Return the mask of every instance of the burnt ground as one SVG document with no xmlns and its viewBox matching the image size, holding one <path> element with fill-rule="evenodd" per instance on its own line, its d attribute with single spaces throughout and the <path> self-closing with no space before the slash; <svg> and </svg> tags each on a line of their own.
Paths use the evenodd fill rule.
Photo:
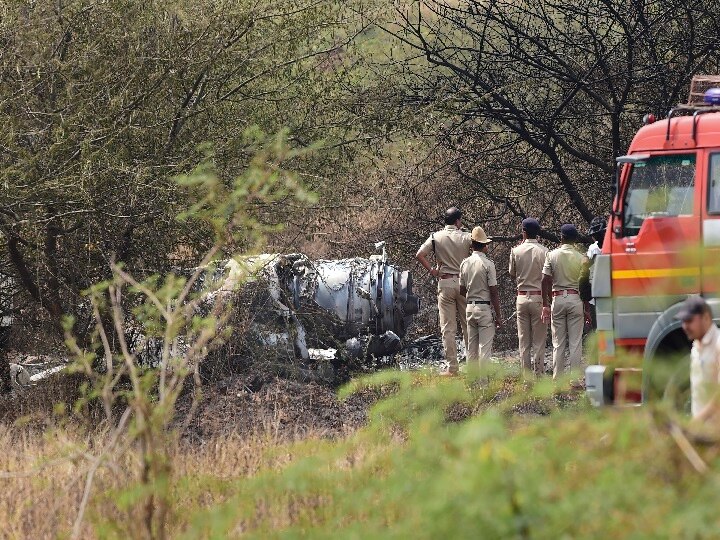
<svg viewBox="0 0 720 540">
<path fill-rule="evenodd" d="M 343 400 L 338 398 L 336 389 L 314 382 L 300 382 L 261 374 L 233 375 L 203 387 L 203 394 L 194 413 L 188 418 L 192 400 L 190 395 L 184 396 L 178 407 L 178 424 L 187 423 L 183 435 L 188 442 L 198 443 L 218 435 L 268 435 L 285 440 L 298 440 L 309 436 L 334 438 L 346 435 L 366 424 L 370 407 L 376 402 L 394 391 L 393 384 L 386 387 L 364 389 Z M 574 407 L 584 394 L 584 389 L 579 386 L 570 391 L 557 393 L 550 400 L 528 399 L 513 406 L 509 414 L 530 418 L 549 414 L 553 409 Z M 517 376 L 508 376 L 496 394 L 471 408 L 465 405 L 452 406 L 447 412 L 448 421 L 461 421 L 512 396 L 514 392 L 523 391 L 523 386 L 519 385 Z M 498 362 L 513 362 L 517 359 L 508 354 Z"/>
<path fill-rule="evenodd" d="M 304 383 L 280 378 L 264 379 L 255 375 L 235 375 L 203 388 L 203 395 L 184 432 L 184 436 L 190 441 L 201 441 L 216 435 L 231 434 L 268 434 L 282 439 L 295 440 L 309 436 L 338 437 L 349 433 L 365 424 L 369 407 L 382 397 L 383 392 L 378 390 L 364 390 L 343 400 L 338 399 L 335 389 L 314 382 Z M 192 403 L 192 396 L 184 396 L 178 407 L 178 422 L 185 423 Z"/>
<path fill-rule="evenodd" d="M 204 384 L 196 409 L 191 413 L 192 397 L 189 393 L 181 397 L 178 403 L 177 427 L 183 427 L 183 436 L 189 443 L 200 443 L 215 436 L 236 434 L 241 436 L 268 435 L 285 440 L 296 440 L 308 437 L 341 437 L 366 424 L 369 408 L 380 399 L 393 391 L 392 385 L 384 388 L 365 389 L 343 400 L 338 398 L 336 388 L 318 382 L 302 381 L 273 374 L 259 365 L 246 365 L 242 372 L 229 373 Z M 0 422 L 11 423 L 22 418 L 35 418 L 30 422 L 40 429 L 52 420 L 55 404 L 62 403 L 66 411 L 72 410 L 82 381 L 80 376 L 56 373 L 28 388 L 16 390 L 12 396 L 0 397 Z M 436 336 L 427 336 L 417 340 L 395 358 L 393 363 L 403 370 L 423 369 L 442 370 L 444 365 L 441 343 Z M 529 417 L 548 414 L 548 402 L 529 400 L 515 406 L 511 413 Z M 24 357 L 18 354 L 12 360 L 26 365 L 31 374 L 60 361 L 55 357 Z M 501 389 L 481 406 L 487 407 L 500 402 L 518 389 L 516 377 L 509 377 Z M 457 406 L 448 411 L 449 421 L 459 421 L 477 412 L 465 406 Z M 565 407 L 574 403 L 582 391 L 556 395 L 554 406 Z M 511 364 L 517 363 L 517 351 L 497 352 L 495 362 Z"/>
</svg>

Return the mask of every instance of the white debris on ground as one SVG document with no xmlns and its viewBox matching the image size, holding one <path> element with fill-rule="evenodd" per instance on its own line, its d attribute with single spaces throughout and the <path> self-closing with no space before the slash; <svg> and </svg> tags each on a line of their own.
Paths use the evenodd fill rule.
<svg viewBox="0 0 720 540">
<path fill-rule="evenodd" d="M 69 362 L 68 358 L 45 355 L 24 355 L 16 351 L 9 351 L 8 358 L 10 362 L 11 378 L 13 386 L 17 388 L 22 388 L 30 386 L 59 372 L 66 368 Z"/>
<path fill-rule="evenodd" d="M 61 366 L 56 366 L 42 371 L 35 374 L 29 377 L 29 382 L 36 382 L 46 378 L 65 369 L 67 367 L 64 365 L 59 365 Z"/>
<path fill-rule="evenodd" d="M 337 354 L 337 349 L 331 348 L 327 349 L 323 349 L 309 348 L 308 351 L 310 359 L 315 360 L 327 361 L 334 360 Z"/>
</svg>

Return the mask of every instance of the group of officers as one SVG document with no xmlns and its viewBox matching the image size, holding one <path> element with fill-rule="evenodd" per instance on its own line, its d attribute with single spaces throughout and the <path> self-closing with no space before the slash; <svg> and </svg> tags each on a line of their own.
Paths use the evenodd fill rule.
<svg viewBox="0 0 720 540">
<path fill-rule="evenodd" d="M 575 225 L 567 224 L 560 226 L 560 247 L 550 251 L 537 240 L 542 228 L 535 218 L 522 219 L 522 242 L 511 250 L 508 271 L 517 284 L 516 313 L 522 373 L 527 377 L 532 371 L 537 377 L 545 373 L 544 362 L 548 325 L 551 329 L 553 348 L 552 362 L 554 379 L 569 370 L 576 371 L 580 368 L 582 356 L 582 338 L 585 326 L 593 320 L 591 299 L 581 293 L 581 282 L 592 264 L 592 257 L 599 253 L 604 232 L 604 221 L 600 217 L 592 222 L 590 233 L 597 240 L 586 253 L 579 250 L 579 234 Z M 496 266 L 487 255 L 488 246 L 492 241 L 481 227 L 475 227 L 470 233 L 462 229 L 462 211 L 454 207 L 445 211 L 445 228 L 432 234 L 421 246 L 415 257 L 438 282 L 438 303 L 440 328 L 448 369 L 443 375 L 453 376 L 459 372 L 456 338 L 457 320 L 460 320 L 468 365 L 486 369 L 496 331 L 502 330 L 504 322 L 499 299 Z M 435 264 L 429 262 L 432 255 Z"/>
</svg>

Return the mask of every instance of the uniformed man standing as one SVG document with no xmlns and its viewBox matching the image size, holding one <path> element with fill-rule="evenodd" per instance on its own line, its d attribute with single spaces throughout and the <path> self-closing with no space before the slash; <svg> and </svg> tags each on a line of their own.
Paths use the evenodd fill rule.
<svg viewBox="0 0 720 540">
<path fill-rule="evenodd" d="M 481 227 L 475 227 L 471 235 L 473 254 L 462 262 L 460 269 L 460 294 L 466 297 L 467 305 L 466 311 L 468 335 L 467 356 L 468 368 L 474 367 L 487 368 L 492 350 L 492 343 L 496 330 L 502 329 L 502 321 L 497 284 L 495 264 L 486 255 L 487 247 L 491 241 Z M 496 316 L 493 320 L 493 309 Z"/>
<path fill-rule="evenodd" d="M 579 283 L 585 259 L 575 246 L 578 236 L 576 226 L 566 223 L 560 229 L 561 247 L 547 253 L 543 268 L 542 293 L 543 301 L 542 318 L 545 323 L 551 322 L 551 330 L 553 346 L 553 379 L 565 372 L 565 352 L 568 351 L 568 362 L 572 371 L 578 371 L 581 365 L 582 355 L 582 338 L 584 323 L 587 311 L 579 295 Z M 552 309 L 550 302 L 552 296 Z"/>
<path fill-rule="evenodd" d="M 540 231 L 540 224 L 535 218 L 528 218 L 522 221 L 523 242 L 511 250 L 509 265 L 509 273 L 517 282 L 517 298 L 516 303 L 517 327 L 522 373 L 524 377 L 534 369 L 535 376 L 542 376 L 545 370 L 544 362 L 548 325 L 542 321 L 542 289 L 543 269 L 548 249 L 538 242 L 537 237 Z"/>
<path fill-rule="evenodd" d="M 445 228 L 433 234 L 422 244 L 415 258 L 438 280 L 438 298 L 439 320 L 445 356 L 449 366 L 447 374 L 456 375 L 459 370 L 456 339 L 457 321 L 459 317 L 466 349 L 467 347 L 466 303 L 464 297 L 460 295 L 459 275 L 461 262 L 469 255 L 471 244 L 470 234 L 462 229 L 462 214 L 459 208 L 452 207 L 445 212 Z M 427 258 L 433 252 L 437 267 L 432 266 Z"/>
</svg>

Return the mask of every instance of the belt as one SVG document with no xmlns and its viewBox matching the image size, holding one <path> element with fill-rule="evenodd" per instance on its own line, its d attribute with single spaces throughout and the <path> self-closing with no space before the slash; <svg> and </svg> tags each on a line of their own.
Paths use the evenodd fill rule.
<svg viewBox="0 0 720 540">
<path fill-rule="evenodd" d="M 522 291 L 518 290 L 517 295 L 519 296 L 538 295 L 542 295 L 542 292 L 540 291 Z"/>
<path fill-rule="evenodd" d="M 490 301 L 480 300 L 470 300 L 466 302 L 466 303 L 470 305 L 478 305 L 476 304 L 483 305 L 490 305 L 491 303 Z"/>
<path fill-rule="evenodd" d="M 565 295 L 565 294 L 570 295 L 578 295 L 579 291 L 572 289 L 568 289 L 564 290 L 552 291 L 552 296 L 555 297 Z"/>
<path fill-rule="evenodd" d="M 459 277 L 459 274 L 442 274 L 438 277 L 440 277 L 440 279 L 446 279 L 455 278 Z"/>
</svg>

